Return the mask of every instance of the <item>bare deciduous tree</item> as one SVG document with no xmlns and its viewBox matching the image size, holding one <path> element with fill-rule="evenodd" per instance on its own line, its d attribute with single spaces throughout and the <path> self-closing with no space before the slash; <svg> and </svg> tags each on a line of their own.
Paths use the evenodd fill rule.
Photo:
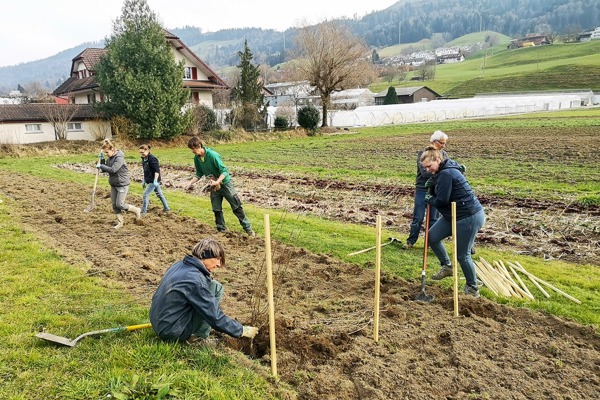
<svg viewBox="0 0 600 400">
<path fill-rule="evenodd" d="M 66 140 L 67 138 L 68 124 L 78 112 L 81 106 L 73 104 L 68 104 L 42 103 L 42 113 L 47 120 L 53 127 L 55 134 L 55 140 Z"/>
<path fill-rule="evenodd" d="M 53 102 L 53 97 L 49 94 L 49 90 L 40 83 L 36 81 L 26 84 L 24 88 L 25 90 L 24 94 L 26 95 L 28 103 L 48 103 Z"/>
<path fill-rule="evenodd" d="M 348 28 L 341 24 L 329 21 L 317 25 L 303 28 L 296 37 L 301 59 L 299 68 L 304 78 L 319 91 L 322 102 L 323 111 L 322 120 L 322 127 L 327 127 L 327 113 L 331 93 L 336 90 L 356 87 L 365 81 L 365 73 L 369 73 L 372 67 L 367 59 L 371 52 L 361 40 L 353 35 Z"/>
</svg>

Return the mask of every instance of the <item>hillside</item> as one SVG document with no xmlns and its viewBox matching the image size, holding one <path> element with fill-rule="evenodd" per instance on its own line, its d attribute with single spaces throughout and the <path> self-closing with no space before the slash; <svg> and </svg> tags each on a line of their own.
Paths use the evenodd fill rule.
<svg viewBox="0 0 600 400">
<path fill-rule="evenodd" d="M 562 44 L 524 48 L 508 51 L 505 45 L 499 45 L 473 55 L 463 62 L 436 66 L 434 79 L 416 83 L 410 80 L 410 76 L 404 81 L 391 83 L 391 85 L 399 87 L 426 85 L 441 94 L 454 97 L 469 97 L 479 93 L 518 91 L 532 91 L 566 89 L 585 89 L 600 90 L 600 40 L 586 43 Z M 390 86 L 389 82 L 380 82 L 370 86 L 371 91 L 378 92 Z"/>
<path fill-rule="evenodd" d="M 454 45 L 462 45 L 454 39 L 471 40 L 468 35 L 475 32 L 490 31 L 498 32 L 507 37 L 514 37 L 537 31 L 550 32 L 563 34 L 582 31 L 599 25 L 600 2 L 593 0 L 523 0 L 518 3 L 519 9 L 515 11 L 513 2 L 500 2 L 493 0 L 401 0 L 386 9 L 368 14 L 359 19 L 343 19 L 339 21 L 348 26 L 356 36 L 361 37 L 370 47 L 386 49 L 395 54 L 407 46 L 427 48 L 429 41 L 437 36 Z M 273 66 L 287 60 L 293 50 L 296 28 L 290 28 L 282 32 L 260 28 L 228 29 L 215 32 L 205 32 L 199 27 L 188 26 L 180 28 L 167 28 L 191 48 L 213 69 L 235 65 L 238 61 L 237 52 L 241 50 L 243 41 L 247 39 L 256 63 Z M 23 86 L 35 81 L 52 89 L 67 78 L 72 58 L 86 47 L 99 47 L 102 42 L 84 44 L 63 51 L 47 59 L 0 68 L 0 94 L 16 89 L 18 83 Z M 398 49 L 392 48 L 400 43 Z"/>
</svg>

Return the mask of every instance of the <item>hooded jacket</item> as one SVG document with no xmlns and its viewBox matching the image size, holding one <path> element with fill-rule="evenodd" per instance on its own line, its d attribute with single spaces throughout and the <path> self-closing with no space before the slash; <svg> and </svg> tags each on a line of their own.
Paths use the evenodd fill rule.
<svg viewBox="0 0 600 400">
<path fill-rule="evenodd" d="M 186 254 L 183 260 L 176 262 L 167 270 L 158 287 L 152 299 L 150 310 L 150 321 L 155 332 L 160 338 L 170 341 L 186 341 L 192 333 L 192 318 L 196 313 L 213 328 L 234 337 L 241 337 L 243 330 L 242 324 L 228 317 L 220 308 L 219 300 L 209 291 L 209 284 L 212 280 L 210 273 L 198 258 Z"/>
<path fill-rule="evenodd" d="M 426 190 L 425 185 L 426 181 L 434 175 L 430 173 L 423 166 L 420 160 L 423 153 L 425 149 L 423 149 L 418 152 L 417 157 L 417 169 L 416 180 L 415 185 L 417 190 L 422 190 L 422 191 Z M 448 154 L 444 149 L 440 150 L 443 159 L 448 159 Z"/>
<path fill-rule="evenodd" d="M 130 178 L 128 172 L 128 168 L 125 162 L 124 154 L 121 150 L 117 150 L 114 155 L 106 160 L 106 164 L 101 164 L 100 168 L 102 172 L 107 172 L 109 175 L 109 184 L 114 187 L 119 187 L 128 186 L 130 183 Z"/>
<path fill-rule="evenodd" d="M 437 209 L 446 220 L 451 220 L 451 203 L 456 201 L 456 219 L 459 220 L 468 217 L 477 213 L 484 209 L 474 194 L 468 182 L 462 172 L 458 163 L 451 159 L 441 161 L 438 172 L 435 174 L 436 182 L 433 195 L 429 200 L 429 204 Z"/>
</svg>

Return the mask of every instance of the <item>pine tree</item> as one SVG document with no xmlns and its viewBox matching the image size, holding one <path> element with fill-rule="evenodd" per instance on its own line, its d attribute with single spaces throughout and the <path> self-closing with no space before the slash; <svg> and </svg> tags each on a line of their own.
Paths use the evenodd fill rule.
<svg viewBox="0 0 600 400">
<path fill-rule="evenodd" d="M 158 21 L 156 15 L 149 7 L 146 0 L 125 0 L 121 17 L 114 22 L 112 35 L 107 39 L 107 55 L 102 58 L 97 67 L 97 79 L 102 90 L 109 100 L 104 103 L 97 103 L 98 107 L 110 117 L 121 116 L 130 120 L 135 126 L 135 132 L 130 132 L 133 136 L 146 139 L 159 138 L 172 138 L 184 132 L 188 125 L 187 118 L 182 113 L 182 108 L 190 94 L 183 87 L 183 63 L 177 63 L 165 37 L 165 32 Z"/>
<path fill-rule="evenodd" d="M 263 120 L 263 116 L 266 111 L 264 104 L 264 97 L 262 84 L 258 67 L 252 64 L 253 55 L 249 48 L 246 39 L 244 45 L 244 51 L 237 52 L 241 62 L 237 66 L 240 70 L 240 76 L 237 84 L 232 93 L 237 105 L 235 111 L 236 119 L 235 124 L 247 130 L 254 129 L 257 124 L 262 124 Z"/>
<path fill-rule="evenodd" d="M 389 87 L 383 102 L 384 105 L 393 104 L 399 104 L 399 102 L 395 87 Z"/>
</svg>

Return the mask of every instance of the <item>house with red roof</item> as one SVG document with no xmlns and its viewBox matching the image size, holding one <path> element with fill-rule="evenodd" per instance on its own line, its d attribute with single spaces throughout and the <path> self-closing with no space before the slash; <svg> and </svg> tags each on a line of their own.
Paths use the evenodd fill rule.
<svg viewBox="0 0 600 400">
<path fill-rule="evenodd" d="M 218 91 L 228 89 L 227 85 L 220 77 L 174 34 L 165 30 L 165 37 L 174 54 L 176 62 L 183 61 L 184 67 L 183 86 L 189 89 L 190 93 L 189 104 L 202 104 L 213 108 L 212 94 Z M 53 92 L 55 96 L 67 99 L 70 104 L 91 104 L 97 102 L 102 102 L 106 100 L 98 83 L 95 78 L 95 68 L 101 57 L 107 53 L 107 49 L 93 48 L 87 48 L 75 57 L 72 61 L 70 77 Z"/>
</svg>

